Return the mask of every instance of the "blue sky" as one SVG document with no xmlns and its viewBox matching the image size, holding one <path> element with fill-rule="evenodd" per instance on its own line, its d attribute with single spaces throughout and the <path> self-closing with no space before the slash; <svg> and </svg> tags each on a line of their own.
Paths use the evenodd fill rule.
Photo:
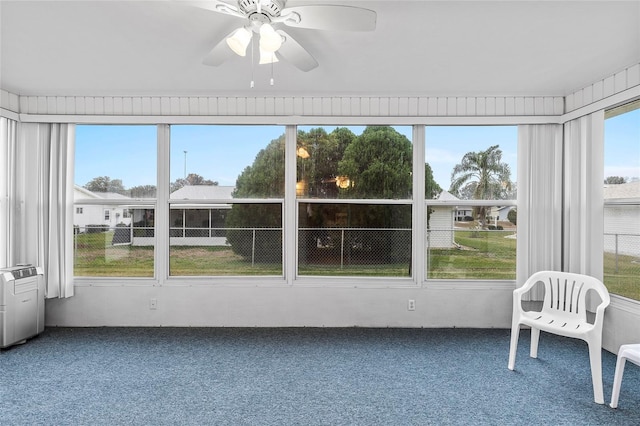
<svg viewBox="0 0 640 426">
<path fill-rule="evenodd" d="M 170 181 L 184 177 L 186 152 L 186 174 L 195 173 L 224 185 L 233 186 L 237 177 L 245 167 L 251 165 L 258 152 L 285 132 L 285 126 L 214 126 L 176 125 L 171 129 Z M 108 176 L 112 179 L 121 179 L 125 188 L 141 185 L 155 185 L 157 173 L 155 155 L 157 148 L 156 126 L 78 125 L 76 129 L 76 158 L 75 183 L 81 186 L 98 176 Z M 497 143 L 503 152 L 503 161 L 510 164 L 513 182 L 517 180 L 517 126 L 428 126 L 426 130 L 426 160 L 433 169 L 435 179 L 443 189 L 448 189 L 452 170 L 466 152 L 483 150 Z M 605 123 L 605 176 L 640 177 L 640 109 L 609 119 Z M 399 126 L 395 129 L 404 134 L 411 140 L 411 126 Z M 364 130 L 364 126 L 351 126 L 353 132 L 359 134 Z M 303 131 L 317 126 L 300 126 Z M 329 132 L 337 126 L 324 126 Z"/>
<path fill-rule="evenodd" d="M 604 159 L 605 167 L 604 174 L 605 178 L 609 176 L 617 176 L 640 179 L 640 108 L 630 112 L 613 117 L 605 120 L 605 146 Z"/>
</svg>

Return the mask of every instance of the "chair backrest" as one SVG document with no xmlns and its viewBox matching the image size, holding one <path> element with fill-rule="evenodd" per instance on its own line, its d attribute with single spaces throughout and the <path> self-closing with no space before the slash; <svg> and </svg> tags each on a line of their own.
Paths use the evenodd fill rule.
<svg viewBox="0 0 640 426">
<path fill-rule="evenodd" d="M 609 294 L 606 288 L 602 282 L 596 278 L 585 275 L 573 273 L 554 271 L 541 271 L 532 275 L 529 279 L 527 284 L 531 286 L 538 282 L 543 283 L 545 290 L 542 312 L 552 312 L 556 315 L 564 317 L 570 317 L 585 322 L 587 321 L 587 294 L 591 291 L 596 292 L 602 301 L 600 305 L 604 307 L 608 306 L 610 302 Z"/>
</svg>

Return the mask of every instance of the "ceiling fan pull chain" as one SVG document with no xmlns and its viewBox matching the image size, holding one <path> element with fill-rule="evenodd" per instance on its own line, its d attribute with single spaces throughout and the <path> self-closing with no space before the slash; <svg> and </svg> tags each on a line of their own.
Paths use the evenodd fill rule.
<svg viewBox="0 0 640 426">
<path fill-rule="evenodd" d="M 254 88 L 254 42 L 253 43 L 254 38 L 252 34 L 251 45 L 251 77 L 250 88 Z"/>
<path fill-rule="evenodd" d="M 274 84 L 274 79 L 273 75 L 274 71 L 274 61 L 272 61 L 271 64 L 271 74 L 270 85 L 273 86 Z M 272 53 L 272 55 L 275 55 L 275 53 Z"/>
</svg>

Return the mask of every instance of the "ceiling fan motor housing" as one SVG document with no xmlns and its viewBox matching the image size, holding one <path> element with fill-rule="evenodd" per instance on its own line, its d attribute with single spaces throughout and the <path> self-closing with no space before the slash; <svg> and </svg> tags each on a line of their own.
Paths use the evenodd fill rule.
<svg viewBox="0 0 640 426">
<path fill-rule="evenodd" d="M 238 0 L 238 9 L 242 12 L 252 21 L 258 21 L 262 23 L 270 23 L 272 19 L 279 17 L 285 5 L 286 1 L 282 0 Z M 257 11 L 260 6 L 260 12 Z"/>
</svg>

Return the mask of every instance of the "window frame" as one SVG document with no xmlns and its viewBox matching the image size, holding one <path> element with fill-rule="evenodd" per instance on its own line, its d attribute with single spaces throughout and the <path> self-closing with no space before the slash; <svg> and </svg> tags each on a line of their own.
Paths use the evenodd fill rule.
<svg viewBox="0 0 640 426">
<path fill-rule="evenodd" d="M 73 277 L 77 285 L 91 285 L 90 281 L 100 282 L 100 285 L 121 285 L 130 283 L 137 285 L 144 279 L 151 285 L 185 286 L 200 285 L 301 286 L 376 288 L 386 287 L 405 288 L 458 288 L 467 286 L 474 289 L 489 288 L 513 288 L 513 280 L 488 281 L 484 283 L 477 280 L 426 280 L 424 256 L 415 256 L 426 244 L 426 223 L 421 223 L 428 204 L 425 199 L 424 190 L 425 128 L 432 125 L 477 125 L 477 122 L 457 122 L 424 120 L 405 119 L 391 120 L 376 118 L 343 118 L 330 120 L 333 124 L 346 127 L 371 125 L 408 126 L 412 127 L 413 165 L 413 197 L 407 200 L 358 200 L 360 202 L 412 204 L 412 277 L 387 277 L 371 280 L 378 277 L 325 277 L 301 276 L 297 274 L 297 209 L 300 202 L 339 202 L 335 199 L 312 200 L 296 197 L 296 146 L 297 126 L 323 126 L 322 122 L 314 123 L 313 118 L 285 124 L 285 198 L 273 199 L 234 199 L 233 202 L 272 202 L 281 203 L 284 211 L 283 220 L 283 276 L 233 276 L 173 277 L 169 275 L 169 211 L 172 204 L 179 205 L 183 200 L 171 200 L 169 192 L 169 162 L 170 126 L 176 123 L 169 119 L 164 123 L 155 123 L 157 130 L 157 162 L 158 166 L 157 199 L 136 199 L 136 207 L 150 206 L 155 212 L 155 235 L 154 278 Z M 223 118 L 204 123 L 195 116 L 186 123 L 199 124 L 279 125 L 271 119 L 263 121 L 255 120 L 237 122 Z M 489 116 L 486 125 L 517 125 L 527 121 L 514 116 L 512 120 L 492 120 Z M 74 204 L 105 204 L 105 200 L 76 200 Z M 222 200 L 197 200 L 201 202 L 219 202 Z M 116 200 L 109 201 L 115 205 L 123 205 Z M 350 203 L 355 200 L 343 200 Z M 110 123 L 115 126 L 121 123 Z M 89 122 L 81 124 L 95 124 Z"/>
<path fill-rule="evenodd" d="M 612 118 L 634 111 L 640 111 L 640 98 L 634 98 L 623 103 L 604 110 L 604 128 L 606 128 L 606 120 Z M 634 206 L 640 209 L 640 196 L 631 198 L 608 198 L 603 199 L 603 217 L 607 217 L 606 212 L 607 208 L 612 208 L 624 206 Z M 640 302 L 640 298 L 636 299 L 623 295 L 617 293 L 611 292 L 611 295 L 629 303 L 636 303 Z M 603 283 L 607 286 L 606 277 L 604 273 L 604 256 L 607 252 L 604 250 L 606 246 L 605 242 L 605 238 L 607 234 L 606 229 L 604 229 L 602 244 L 603 252 Z M 603 156 L 603 169 L 605 165 L 607 141 L 605 137 L 603 142 L 605 154 Z M 604 175 L 605 179 L 608 177 Z"/>
</svg>

